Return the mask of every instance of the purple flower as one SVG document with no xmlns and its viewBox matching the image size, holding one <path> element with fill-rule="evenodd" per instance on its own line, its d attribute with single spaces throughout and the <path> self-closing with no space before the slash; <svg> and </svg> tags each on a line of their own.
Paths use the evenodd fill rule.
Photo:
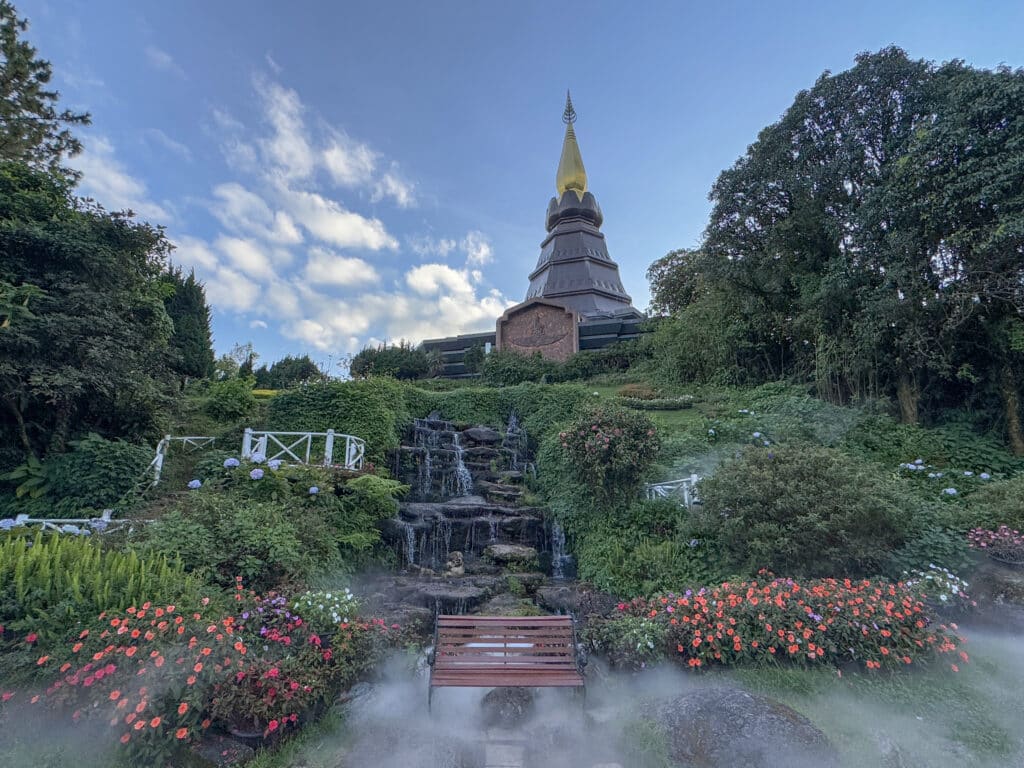
<svg viewBox="0 0 1024 768">
<path fill-rule="evenodd" d="M 239 460 L 235 458 L 227 458 L 223 464 L 224 468 L 231 468 L 238 467 L 240 464 Z"/>
<path fill-rule="evenodd" d="M 259 464 L 263 463 L 266 459 L 265 454 L 257 452 L 250 455 L 250 460 L 252 463 Z"/>
<path fill-rule="evenodd" d="M 268 467 L 273 470 L 279 469 L 282 464 L 282 460 L 274 459 L 268 462 Z"/>
<path fill-rule="evenodd" d="M 261 480 L 264 476 L 264 471 L 259 468 L 255 468 L 248 474 L 252 480 Z"/>
<path fill-rule="evenodd" d="M 202 482 L 198 479 L 192 479 L 188 484 L 188 488 L 194 490 L 198 489 L 202 486 Z"/>
<path fill-rule="evenodd" d="M 316 486 L 311 486 L 308 491 L 310 495 L 317 495 L 319 492 L 319 488 Z"/>
</svg>

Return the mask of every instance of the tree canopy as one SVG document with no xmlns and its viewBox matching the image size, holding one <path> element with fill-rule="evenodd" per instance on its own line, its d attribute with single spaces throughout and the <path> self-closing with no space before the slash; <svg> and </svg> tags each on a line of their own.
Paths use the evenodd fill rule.
<svg viewBox="0 0 1024 768">
<path fill-rule="evenodd" d="M 908 423 L 968 401 L 1002 404 L 998 414 L 1015 449 L 1024 452 L 1017 405 L 1022 359 L 1010 342 L 1022 320 L 1024 264 L 1024 71 L 978 70 L 956 61 L 941 65 L 911 59 L 899 48 L 859 55 L 854 68 L 835 75 L 825 72 L 809 90 L 799 93 L 779 122 L 765 128 L 735 165 L 721 174 L 710 192 L 713 209 L 700 250 L 673 252 L 651 267 L 652 308 L 675 318 L 663 330 L 677 374 L 754 381 L 783 378 L 813 381 L 823 396 L 834 401 L 893 396 Z M 714 366 L 699 363 L 712 356 Z"/>
</svg>

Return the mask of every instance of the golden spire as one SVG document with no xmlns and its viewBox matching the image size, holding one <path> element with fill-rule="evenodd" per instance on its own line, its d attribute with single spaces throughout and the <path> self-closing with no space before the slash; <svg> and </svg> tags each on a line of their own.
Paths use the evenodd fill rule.
<svg viewBox="0 0 1024 768">
<path fill-rule="evenodd" d="M 556 177 L 556 188 L 560 199 L 566 190 L 572 189 L 580 200 L 587 189 L 587 177 L 573 127 L 576 117 L 568 90 L 563 120 L 566 124 L 566 129 L 561 156 Z"/>
</svg>

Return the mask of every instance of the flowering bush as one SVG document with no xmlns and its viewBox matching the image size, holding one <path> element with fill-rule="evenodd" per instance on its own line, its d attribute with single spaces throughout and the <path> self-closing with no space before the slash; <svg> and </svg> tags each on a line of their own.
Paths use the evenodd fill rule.
<svg viewBox="0 0 1024 768">
<path fill-rule="evenodd" d="M 350 682 L 376 660 L 390 639 L 390 629 L 381 620 L 359 621 L 341 625 L 332 641 L 323 640 L 289 610 L 285 598 L 246 595 L 237 584 L 238 616 L 208 617 L 203 611 L 146 602 L 123 612 L 107 612 L 78 635 L 62 664 L 58 655 L 40 654 L 35 664 L 44 673 L 52 669 L 51 683 L 40 693 L 19 694 L 0 688 L 0 706 L 43 706 L 66 711 L 74 724 L 106 726 L 134 765 L 164 765 L 183 746 L 194 740 L 218 718 L 227 723 L 258 723 L 268 734 L 298 723 L 301 717 L 331 690 Z M 39 640 L 32 632 L 20 642 L 30 648 Z"/>
<path fill-rule="evenodd" d="M 349 589 L 338 591 L 307 591 L 292 601 L 291 608 L 318 632 L 332 634 L 336 631 L 340 624 L 350 622 L 357 614 L 359 602 Z"/>
<path fill-rule="evenodd" d="M 976 606 L 967 593 L 969 585 L 967 581 L 961 578 L 948 569 L 934 564 L 930 564 L 927 571 L 919 569 L 912 570 L 904 574 L 904 586 L 920 591 L 923 597 L 931 603 L 954 609 L 965 609 Z"/>
<path fill-rule="evenodd" d="M 996 530 L 988 530 L 976 527 L 967 534 L 969 547 L 984 552 L 991 558 L 998 561 L 1016 565 L 1024 565 L 1024 536 L 1017 530 L 1003 524 Z"/>
<path fill-rule="evenodd" d="M 590 409 L 558 435 L 560 445 L 568 459 L 567 465 L 579 481 L 606 497 L 633 496 L 643 476 L 660 449 L 660 444 L 653 422 L 641 413 L 606 405 L 601 405 Z"/>
<path fill-rule="evenodd" d="M 647 617 L 625 614 L 613 621 L 592 623 L 584 633 L 584 638 L 595 650 L 605 654 L 613 666 L 634 669 L 642 669 L 661 658 L 665 652 L 667 632 L 667 626 L 661 622 L 650 621 Z"/>
<path fill-rule="evenodd" d="M 958 650 L 960 639 L 955 635 L 956 625 L 934 624 L 929 617 L 919 589 L 901 582 L 823 579 L 802 584 L 791 579 L 770 578 L 764 581 L 725 583 L 717 587 L 660 596 L 649 601 L 639 600 L 618 606 L 622 616 L 642 617 L 667 626 L 667 644 L 691 667 L 748 662 L 770 662 L 782 660 L 810 664 L 855 662 L 869 669 L 901 667 L 942 655 L 958 653 L 950 668 L 958 672 L 957 661 L 968 661 L 967 653 Z"/>
</svg>

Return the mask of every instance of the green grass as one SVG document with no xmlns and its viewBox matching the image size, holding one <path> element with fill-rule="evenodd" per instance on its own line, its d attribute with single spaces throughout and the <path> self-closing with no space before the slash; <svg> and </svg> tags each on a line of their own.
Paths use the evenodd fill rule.
<svg viewBox="0 0 1024 768">
<path fill-rule="evenodd" d="M 1012 765 L 1023 753 L 1019 692 L 1024 684 L 1024 660 L 1020 656 L 1019 643 L 1009 636 L 977 636 L 966 646 L 972 651 L 972 663 L 960 665 L 961 672 L 953 673 L 947 664 L 891 675 L 848 673 L 840 678 L 835 670 L 773 667 L 731 670 L 727 675 L 749 689 L 784 702 L 809 718 L 828 736 L 849 768 L 881 767 L 994 766 Z"/>
</svg>

